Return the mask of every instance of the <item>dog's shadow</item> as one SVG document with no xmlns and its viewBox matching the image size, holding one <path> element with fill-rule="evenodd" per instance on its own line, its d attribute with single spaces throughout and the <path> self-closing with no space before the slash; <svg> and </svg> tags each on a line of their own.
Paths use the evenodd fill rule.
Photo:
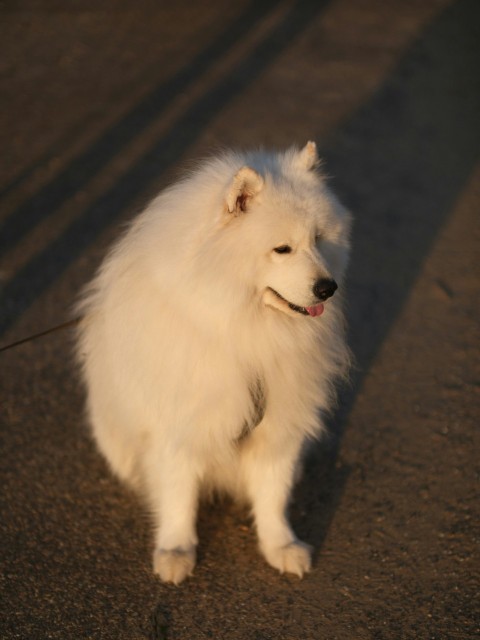
<svg viewBox="0 0 480 640">
<path fill-rule="evenodd" d="M 479 16 L 479 5 L 473 0 L 460 0 L 440 12 L 413 44 L 368 102 L 362 105 L 354 115 L 319 145 L 319 150 L 333 179 L 331 185 L 354 216 L 351 265 L 347 280 L 349 341 L 356 363 L 350 388 L 342 390 L 336 412 L 329 427 L 330 437 L 313 448 L 306 462 L 304 478 L 296 490 L 292 510 L 292 523 L 301 537 L 314 546 L 319 553 L 350 476 L 363 471 L 344 464 L 339 453 L 344 432 L 349 428 L 351 412 L 366 376 L 408 299 L 439 232 L 451 214 L 457 198 L 468 182 L 479 157 L 479 130 L 476 120 L 480 103 L 480 94 L 472 84 L 478 64 L 473 31 L 468 27 Z M 446 47 L 445 43 L 454 41 L 455 47 Z"/>
</svg>

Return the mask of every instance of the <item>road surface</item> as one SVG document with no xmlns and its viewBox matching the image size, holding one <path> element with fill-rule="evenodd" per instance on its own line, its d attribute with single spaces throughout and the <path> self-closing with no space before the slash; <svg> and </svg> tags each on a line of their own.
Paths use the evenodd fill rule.
<svg viewBox="0 0 480 640">
<path fill-rule="evenodd" d="M 350 340 L 357 362 L 350 387 L 341 391 L 338 410 L 329 423 L 331 436 L 311 453 L 292 508 L 292 519 L 300 536 L 317 548 L 313 571 L 304 580 L 278 575 L 259 556 L 248 515 L 229 504 L 204 506 L 201 511 L 199 560 L 194 577 L 178 587 L 161 584 L 151 573 L 151 531 L 148 517 L 137 499 L 112 478 L 90 439 L 83 417 L 83 393 L 71 360 L 72 332 L 63 331 L 0 354 L 1 488 L 0 540 L 2 552 L 0 633 L 1 639 L 323 640 L 470 639 L 480 636 L 478 526 L 480 366 L 478 361 L 480 160 L 480 4 L 475 0 L 430 0 L 235 1 L 161 2 L 25 0 L 0 4 L 1 88 L 0 338 L 1 345 L 67 320 L 78 289 L 91 276 L 112 239 L 132 215 L 190 161 L 223 146 L 286 146 L 316 139 L 333 186 L 355 215 L 354 247 L 348 283 Z"/>
</svg>

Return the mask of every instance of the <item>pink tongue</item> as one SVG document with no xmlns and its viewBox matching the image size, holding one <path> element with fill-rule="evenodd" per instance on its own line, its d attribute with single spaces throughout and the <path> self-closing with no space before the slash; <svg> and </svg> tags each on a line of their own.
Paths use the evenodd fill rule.
<svg viewBox="0 0 480 640">
<path fill-rule="evenodd" d="M 306 307 L 308 314 L 312 317 L 320 316 L 323 313 L 324 309 L 324 305 L 321 303 L 314 306 L 308 307 Z"/>
</svg>

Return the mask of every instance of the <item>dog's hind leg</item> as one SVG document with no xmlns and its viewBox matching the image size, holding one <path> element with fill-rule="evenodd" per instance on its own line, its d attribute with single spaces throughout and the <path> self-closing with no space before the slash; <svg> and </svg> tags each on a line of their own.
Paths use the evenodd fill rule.
<svg viewBox="0 0 480 640">
<path fill-rule="evenodd" d="M 184 453 L 163 451 L 161 455 L 149 454 L 145 473 L 149 500 L 154 514 L 156 531 L 155 540 L 155 548 L 153 560 L 154 570 L 163 581 L 178 584 L 194 571 L 196 556 L 196 546 L 198 542 L 195 525 L 196 519 L 199 488 L 199 469 Z"/>
<path fill-rule="evenodd" d="M 286 513 L 291 490 L 293 485 L 297 460 L 301 452 L 302 443 L 291 441 L 287 443 L 272 442 L 274 431 L 263 422 L 252 435 L 242 453 L 242 462 L 243 480 L 252 505 L 261 550 L 268 563 L 281 572 L 294 573 L 300 577 L 311 568 L 311 548 L 297 539 L 288 521 Z"/>
</svg>

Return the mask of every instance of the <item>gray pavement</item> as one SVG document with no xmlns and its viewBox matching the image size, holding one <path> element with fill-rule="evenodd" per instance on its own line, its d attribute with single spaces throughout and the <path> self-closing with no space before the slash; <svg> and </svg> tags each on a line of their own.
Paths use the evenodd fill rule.
<svg viewBox="0 0 480 640">
<path fill-rule="evenodd" d="M 0 639 L 127 639 L 324 640 L 468 639 L 480 637 L 478 538 L 479 418 L 480 367 L 478 358 L 480 162 L 480 3 L 476 0 L 401 0 L 263 1 L 156 2 L 26 0 L 0 3 L 1 150 L 0 168 L 0 345 L 67 320 L 78 288 L 90 277 L 112 239 L 149 197 L 174 178 L 188 162 L 222 146 L 284 146 L 316 139 L 334 187 L 355 215 L 354 248 L 348 284 L 350 339 L 357 362 L 350 387 L 341 391 L 338 411 L 330 422 L 331 437 L 313 449 L 291 510 L 297 532 L 317 549 L 313 571 L 304 580 L 278 575 L 259 557 L 248 515 L 229 504 L 206 505 L 201 509 L 199 561 L 194 576 L 179 587 L 162 585 L 152 574 L 150 520 L 137 499 L 113 479 L 92 444 L 83 417 L 83 394 L 71 358 L 71 332 L 63 331 L 0 354 L 1 508 Z"/>
</svg>

